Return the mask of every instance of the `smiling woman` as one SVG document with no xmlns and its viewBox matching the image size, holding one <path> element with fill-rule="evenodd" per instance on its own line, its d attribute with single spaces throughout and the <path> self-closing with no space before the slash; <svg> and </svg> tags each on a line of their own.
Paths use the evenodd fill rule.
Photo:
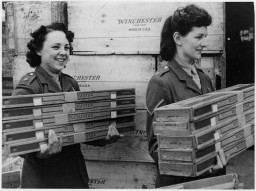
<svg viewBox="0 0 256 191">
<path fill-rule="evenodd" d="M 35 72 L 29 73 L 22 77 L 19 83 L 13 93 L 15 95 L 36 94 L 62 92 L 79 91 L 78 83 L 70 76 L 61 72 L 66 66 L 69 59 L 71 44 L 75 35 L 71 31 L 67 31 L 65 25 L 61 23 L 55 23 L 48 26 L 42 26 L 31 35 L 32 39 L 27 45 L 29 50 L 27 54 L 27 61 L 31 67 L 35 67 Z M 49 130 L 48 143 L 47 148 L 40 150 L 42 151 L 23 155 L 24 161 L 22 172 L 22 179 L 21 188 L 88 188 L 88 176 L 83 156 L 80 149 L 80 144 L 68 146 L 62 148 L 62 137 L 58 138 L 53 130 Z"/>
<path fill-rule="evenodd" d="M 212 17 L 205 10 L 193 5 L 187 5 L 189 6 L 178 8 L 173 15 L 167 18 L 164 24 L 161 35 L 160 52 L 162 59 L 168 61 L 167 65 L 162 71 L 158 71 L 150 80 L 148 85 L 146 99 L 147 111 L 147 133 L 149 149 L 149 153 L 156 163 L 158 163 L 158 158 L 157 151 L 158 145 L 156 136 L 153 133 L 152 123 L 154 118 L 154 109 L 161 106 L 166 105 L 214 91 L 210 78 L 197 66 L 198 62 L 201 58 L 202 50 L 206 47 L 205 40 L 207 33 L 207 28 L 212 22 Z M 190 178 L 164 175 L 160 175 L 159 170 L 158 172 L 156 182 L 156 187 L 160 187 L 194 180 L 196 179 Z M 223 169 L 215 171 L 214 173 L 207 172 L 197 178 L 204 178 L 212 176 L 222 175 L 226 173 L 226 169 L 222 167 Z"/>
</svg>

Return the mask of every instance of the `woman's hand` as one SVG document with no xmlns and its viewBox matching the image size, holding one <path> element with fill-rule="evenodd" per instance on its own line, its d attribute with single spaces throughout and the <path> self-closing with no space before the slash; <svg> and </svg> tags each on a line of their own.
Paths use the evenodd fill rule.
<svg viewBox="0 0 256 191">
<path fill-rule="evenodd" d="M 37 154 L 37 157 L 42 159 L 47 158 L 57 153 L 61 152 L 62 148 L 62 135 L 63 137 L 62 133 L 59 138 L 59 140 L 54 131 L 55 130 L 49 130 L 48 137 L 48 142 L 47 149 L 43 150 Z"/>
<path fill-rule="evenodd" d="M 120 135 L 117 129 L 116 128 L 116 124 L 115 122 L 113 123 L 109 126 L 108 135 L 107 133 L 106 139 L 108 142 L 108 144 L 113 143 L 115 143 L 119 138 L 125 136 L 121 134 Z"/>
<path fill-rule="evenodd" d="M 210 173 L 212 173 L 216 172 L 216 171 L 221 169 L 225 167 L 227 165 L 229 158 L 228 154 L 226 157 L 224 152 L 223 149 L 220 149 L 218 152 L 217 159 L 217 163 L 211 170 L 210 168 Z"/>
</svg>

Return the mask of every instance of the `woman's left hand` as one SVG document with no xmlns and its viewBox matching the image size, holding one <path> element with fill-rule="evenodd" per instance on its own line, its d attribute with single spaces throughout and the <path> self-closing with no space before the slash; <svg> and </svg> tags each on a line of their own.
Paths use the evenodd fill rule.
<svg viewBox="0 0 256 191">
<path fill-rule="evenodd" d="M 229 158 L 228 154 L 226 157 L 224 152 L 223 149 L 220 149 L 218 152 L 217 159 L 217 163 L 211 170 L 210 168 L 210 172 L 211 172 L 215 173 L 214 172 L 223 168 L 227 165 Z"/>
<path fill-rule="evenodd" d="M 106 139 L 108 143 L 108 144 L 113 143 L 115 143 L 119 138 L 125 136 L 121 134 L 120 135 L 117 129 L 116 128 L 116 123 L 114 123 L 116 122 L 112 123 L 109 127 L 108 133 L 106 137 Z"/>
</svg>

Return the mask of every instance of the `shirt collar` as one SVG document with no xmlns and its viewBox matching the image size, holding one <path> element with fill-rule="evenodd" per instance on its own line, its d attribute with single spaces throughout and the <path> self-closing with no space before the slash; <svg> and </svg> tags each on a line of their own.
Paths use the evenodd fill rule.
<svg viewBox="0 0 256 191">
<path fill-rule="evenodd" d="M 192 71 L 195 67 L 195 62 L 197 61 L 193 61 L 192 64 L 189 64 L 184 61 L 184 59 L 180 58 L 177 54 L 174 56 L 174 60 L 178 61 L 177 62 L 186 73 L 188 73 L 189 76 L 192 76 Z"/>
</svg>

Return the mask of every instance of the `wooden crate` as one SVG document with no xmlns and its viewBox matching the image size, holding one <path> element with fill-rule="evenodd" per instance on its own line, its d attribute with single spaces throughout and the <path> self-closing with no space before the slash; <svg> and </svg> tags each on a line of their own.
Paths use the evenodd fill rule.
<svg viewBox="0 0 256 191">
<path fill-rule="evenodd" d="M 237 99 L 236 94 L 223 92 L 224 93 L 212 94 L 210 93 L 202 95 L 171 104 L 164 106 L 158 108 L 154 110 L 156 121 L 170 121 L 174 122 L 185 121 L 195 121 L 204 117 L 212 115 L 212 114 L 220 112 L 236 104 L 237 103 Z"/>
<path fill-rule="evenodd" d="M 188 134 L 186 135 L 180 134 L 176 135 L 176 136 L 167 131 L 162 131 L 158 136 L 157 134 L 159 148 L 179 148 L 183 149 L 190 148 L 192 149 L 197 148 L 201 148 L 215 141 L 216 136 L 221 136 L 219 135 L 225 136 L 231 133 L 237 129 L 241 129 L 242 128 L 248 124 L 250 124 L 254 122 L 254 111 L 248 111 L 248 112 L 239 116 L 236 116 L 229 119 L 222 123 L 207 130 L 202 131 L 192 135 Z"/>
<path fill-rule="evenodd" d="M 238 121 L 242 124 L 246 124 L 245 121 L 249 121 L 253 119 L 254 110 L 254 100 L 249 100 L 244 102 L 234 105 L 236 106 L 230 108 L 203 118 L 195 121 L 184 121 L 176 122 L 162 121 L 164 122 L 155 121 L 153 122 L 154 134 L 162 134 L 176 136 L 183 136 L 196 134 L 207 129 L 212 128 L 217 125 L 225 122 L 228 118 L 232 118 L 232 116 L 237 116 L 241 115 L 246 114 L 245 117 L 240 117 Z"/>
<path fill-rule="evenodd" d="M 6 111 L 10 108 L 15 108 L 22 109 L 23 107 L 27 107 L 29 108 L 37 106 L 43 106 L 47 105 L 60 104 L 76 102 L 89 101 L 93 103 L 97 100 L 97 104 L 100 101 L 111 101 L 109 100 L 118 101 L 115 99 L 134 98 L 135 94 L 135 89 L 114 89 L 112 90 L 89 91 L 78 91 L 58 93 L 36 94 L 24 95 L 8 96 L 4 96 L 2 99 L 3 110 Z M 93 109 L 93 105 L 88 108 L 92 107 Z M 70 107 L 72 106 L 74 105 L 70 105 Z M 135 103 L 134 101 L 133 106 Z M 84 102 L 87 103 L 89 102 Z"/>
<path fill-rule="evenodd" d="M 194 177 L 198 176 L 211 169 L 215 164 L 216 160 L 216 156 L 217 154 L 216 153 L 211 156 L 197 163 L 186 163 L 171 161 L 173 162 L 167 162 L 159 161 L 159 168 L 160 174 L 168 175 L 179 176 Z"/>
<path fill-rule="evenodd" d="M 254 84 L 237 84 L 237 85 L 222 89 L 217 91 L 218 92 L 230 92 L 237 93 L 238 101 L 241 102 L 254 99 Z"/>
<path fill-rule="evenodd" d="M 178 7 L 187 5 L 189 3 L 181 2 L 149 2 L 145 3 L 141 2 L 68 2 L 68 21 L 69 29 L 75 32 L 74 47 L 74 54 L 159 54 L 160 35 L 165 19 L 171 15 Z M 224 39 L 223 25 L 224 19 L 224 4 L 221 2 L 208 2 L 206 3 L 194 3 L 197 5 L 207 10 L 214 17 L 213 22 L 208 31 L 209 33 L 207 40 L 208 46 L 204 49 L 204 53 L 222 53 L 223 49 Z M 141 7 L 143 7 L 143 11 L 141 11 Z"/>
<path fill-rule="evenodd" d="M 80 123 L 61 126 L 53 126 L 36 128 L 27 130 L 13 131 L 5 133 L 2 134 L 2 140 L 3 144 L 8 144 L 17 142 L 21 142 L 33 140 L 37 140 L 38 134 L 42 134 L 42 132 L 44 136 L 47 136 L 50 129 L 54 130 L 57 136 L 58 135 L 63 134 L 63 135 L 83 132 L 87 132 L 101 130 L 103 129 L 108 130 L 110 125 L 116 126 L 117 130 L 121 129 L 122 133 L 128 131 L 128 130 L 123 131 L 122 129 L 126 127 L 129 128 L 129 132 L 134 130 L 135 125 L 133 116 L 130 117 L 120 118 L 112 120 L 105 120 L 86 123 Z"/>
<path fill-rule="evenodd" d="M 131 108 L 126 108 L 104 111 L 98 111 L 82 112 L 66 114 L 60 114 L 51 116 L 41 117 L 37 117 L 25 119 L 21 119 L 6 121 L 2 121 L 3 127 L 3 131 L 5 132 L 12 131 L 17 128 L 18 130 L 32 129 L 34 125 L 35 128 L 40 127 L 46 127 L 50 126 L 63 125 L 71 123 L 74 124 L 74 123 L 89 122 L 98 120 L 109 119 L 113 119 L 123 117 L 131 116 L 135 115 L 136 111 L 137 110 L 133 107 L 129 107 Z"/>
<path fill-rule="evenodd" d="M 5 145 L 7 150 L 7 154 L 10 156 L 16 156 L 20 155 L 39 151 L 47 149 L 48 138 L 45 137 L 44 133 L 39 131 L 36 135 L 36 140 L 27 141 L 27 140 L 23 142 L 19 142 L 7 144 Z M 106 138 L 108 131 L 108 129 L 102 129 L 98 130 L 93 130 L 84 132 L 74 133 L 67 134 L 63 135 L 62 141 L 62 146 L 66 146 L 75 144 L 79 143 L 88 142 L 92 141 Z M 126 131 L 130 131 L 134 129 L 134 125 L 130 125 L 118 128 L 118 131 L 121 133 Z"/>
<path fill-rule="evenodd" d="M 84 102 L 74 102 L 61 104 L 51 105 L 39 106 L 29 107 L 15 108 L 7 109 L 3 109 L 3 118 L 1 119 L 6 120 L 20 119 L 27 118 L 35 118 L 47 116 L 52 116 L 60 114 L 67 114 L 81 112 L 85 112 L 106 111 L 115 109 L 128 108 L 135 107 L 135 99 L 133 98 L 127 98 L 129 99 L 107 100 L 92 101 Z M 22 97 L 17 99 L 23 101 Z"/>
<path fill-rule="evenodd" d="M 210 156 L 214 155 L 217 151 L 216 145 L 214 143 L 212 144 L 206 146 L 206 147 L 198 149 L 168 149 L 170 148 L 165 149 L 159 148 L 158 150 L 158 154 L 159 160 L 163 161 L 162 162 L 166 161 L 175 162 L 175 161 L 180 162 L 188 162 L 197 163 L 209 157 Z"/>
</svg>

